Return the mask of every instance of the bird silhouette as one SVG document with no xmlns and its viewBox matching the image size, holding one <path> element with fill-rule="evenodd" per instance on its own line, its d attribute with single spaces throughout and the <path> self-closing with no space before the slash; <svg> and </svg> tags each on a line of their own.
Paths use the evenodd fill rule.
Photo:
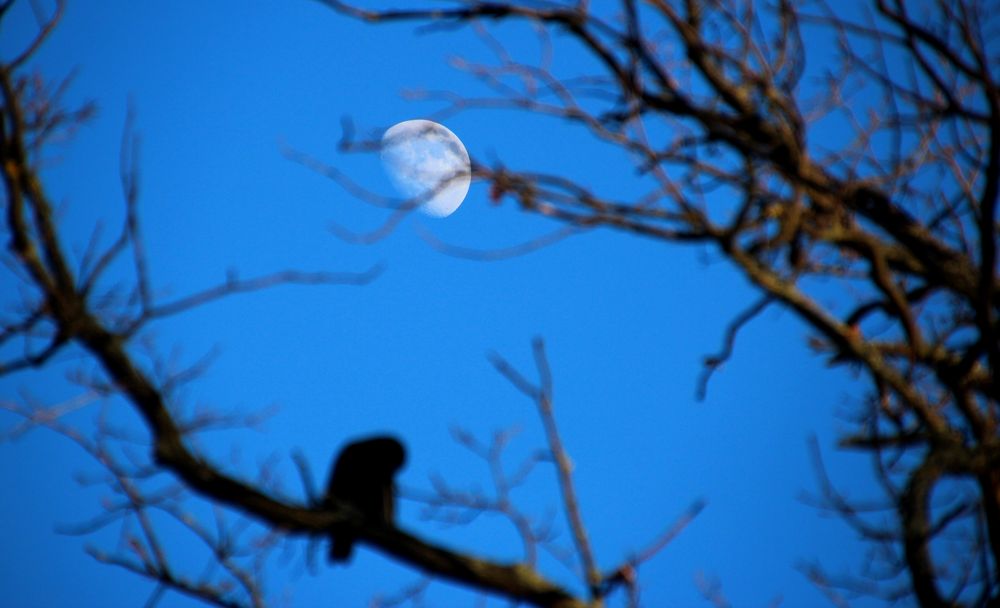
<svg viewBox="0 0 1000 608">
<path fill-rule="evenodd" d="M 394 476 L 405 463 L 406 456 L 403 444 L 395 438 L 387 436 L 377 436 L 349 443 L 340 452 L 332 468 L 325 499 L 328 504 L 334 500 L 347 502 L 361 513 L 367 521 L 385 525 L 392 525 L 394 518 L 395 487 Z M 355 536 L 339 531 L 332 540 L 329 556 L 331 562 L 349 562 L 355 540 Z"/>
</svg>

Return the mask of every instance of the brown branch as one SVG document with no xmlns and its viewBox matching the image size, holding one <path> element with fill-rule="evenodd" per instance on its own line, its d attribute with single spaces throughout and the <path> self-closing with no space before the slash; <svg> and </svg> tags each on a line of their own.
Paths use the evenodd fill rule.
<svg viewBox="0 0 1000 608">
<path fill-rule="evenodd" d="M 446 255 L 459 258 L 481 261 L 498 261 L 526 255 L 581 233 L 586 229 L 575 226 L 567 226 L 528 241 L 507 247 L 491 249 L 480 249 L 458 246 L 440 240 L 427 229 L 418 224 L 416 233 L 432 248 Z"/>
<path fill-rule="evenodd" d="M 319 0 L 334 11 L 369 22 L 420 21 L 433 25 L 475 23 L 500 65 L 457 63 L 500 99 L 440 95 L 450 113 L 475 108 L 515 108 L 562 119 L 631 154 L 640 178 L 655 183 L 648 195 L 624 201 L 598 194 L 566 177 L 475 166 L 475 177 L 491 181 L 494 203 L 509 195 L 522 209 L 565 224 L 566 234 L 601 226 L 670 243 L 712 243 L 769 300 L 791 311 L 814 331 L 834 362 L 848 361 L 866 372 L 875 398 L 845 446 L 868 450 L 904 535 L 873 537 L 873 541 L 901 543 L 913 593 L 926 605 L 949 603 L 970 583 L 969 572 L 954 578 L 959 590 L 944 598 L 945 574 L 937 568 L 930 538 L 969 512 L 965 503 L 934 523 L 929 498 L 942 476 L 977 480 L 981 544 L 972 546 L 983 566 L 978 595 L 991 601 L 1000 556 L 1000 450 L 996 444 L 1000 356 L 1000 298 L 996 285 L 996 221 L 1000 182 L 1000 97 L 980 16 L 966 2 L 929 4 L 930 23 L 911 13 L 903 0 L 873 0 L 879 13 L 860 25 L 835 15 L 803 16 L 792 2 L 779 2 L 770 20 L 749 4 L 650 1 L 640 11 L 631 0 L 622 0 L 622 19 L 605 21 L 585 2 L 564 6 L 530 2 L 470 2 L 446 9 L 366 10 L 335 0 Z M 225 295 L 285 282 L 311 282 L 341 275 L 275 274 L 223 285 L 158 307 L 150 300 L 134 205 L 138 174 L 123 162 L 126 219 L 122 235 L 79 282 L 63 251 L 50 206 L 28 157 L 68 115 L 18 103 L 33 91 L 12 73 L 22 56 L 0 70 L 4 109 L 0 132 L 9 237 L 19 275 L 36 290 L 29 307 L 55 326 L 45 345 L 12 365 L 43 364 L 66 344 L 81 344 L 145 417 L 159 460 L 199 492 L 295 533 L 322 535 L 339 526 L 361 526 L 348 508 L 328 512 L 289 505 L 218 471 L 187 448 L 184 431 L 164 406 L 163 392 L 138 368 L 125 347 L 129 336 L 104 323 L 85 297 L 108 259 L 131 244 L 141 306 L 138 320 L 182 311 Z M 467 582 L 488 580 L 511 598 L 528 598 L 539 605 L 582 605 L 526 567 L 465 561 L 393 529 L 367 531 L 360 527 L 357 537 L 424 570 Z M 564 505 L 592 598 L 599 603 L 601 583 L 573 493 L 570 464 L 554 426 L 548 365 L 539 341 L 535 352 L 541 387 L 526 380 L 503 361 L 497 368 L 537 403 L 557 467 Z M 563 32 L 598 70 L 568 82 L 554 74 L 550 57 L 537 66 L 517 63 L 483 24 L 492 20 L 519 20 Z M 834 34 L 843 60 L 811 113 L 795 88 L 806 61 L 799 24 L 803 19 Z M 837 128 L 854 129 L 850 143 L 830 151 L 806 139 L 808 123 L 838 110 Z M 382 203 L 333 168 L 293 152 L 289 157 L 338 181 L 356 196 Z M 730 323 L 721 354 L 706 361 L 706 376 L 730 355 L 736 334 L 760 303 Z M 386 202 L 396 212 L 376 232 L 349 237 L 371 241 L 392 231 L 405 213 L 422 201 Z M 847 314 L 809 288 L 815 280 L 833 281 L 849 304 Z M 661 17 L 670 39 L 663 45 L 645 33 L 647 15 Z M 58 20 L 45 21 L 22 57 L 32 55 Z M 29 314 L 11 335 L 30 339 L 37 323 Z M 346 128 L 342 150 L 372 151 L 365 142 L 353 143 Z M 845 502 L 833 504 L 849 521 L 856 516 Z M 877 340 L 868 326 L 888 322 Z M 908 64 L 894 74 L 894 57 Z M 935 192 L 921 192 L 932 177 Z"/>
<path fill-rule="evenodd" d="M 7 66 L 0 68 L 0 81 L 4 102 L 4 118 L 0 137 L 3 147 L 3 175 L 8 194 L 7 229 L 11 236 L 11 249 L 48 303 L 46 313 L 66 340 L 72 340 L 93 358 L 108 377 L 108 385 L 121 393 L 141 416 L 150 434 L 154 461 L 177 476 L 189 489 L 217 504 L 233 508 L 273 528 L 287 533 L 325 536 L 339 529 L 348 528 L 353 536 L 400 561 L 426 573 L 538 606 L 568 608 L 584 604 L 528 566 L 497 564 L 438 547 L 398 529 L 370 524 L 350 505 L 336 501 L 322 507 L 294 505 L 278 499 L 259 488 L 228 475 L 192 451 L 188 445 L 188 437 L 165 403 L 164 396 L 126 350 L 130 334 L 144 321 L 178 313 L 231 294 L 256 290 L 282 283 L 364 282 L 372 278 L 373 272 L 363 274 L 283 272 L 243 281 L 231 276 L 226 283 L 175 301 L 147 307 L 125 333 L 109 329 L 89 306 L 70 269 L 41 183 L 29 164 L 24 148 L 24 121 L 19 98 Z M 129 235 L 137 237 L 133 223 Z"/>
<path fill-rule="evenodd" d="M 41 26 L 38 32 L 28 45 L 17 56 L 5 63 L 10 71 L 18 69 L 37 52 L 52 33 L 60 21 L 65 11 L 65 0 L 56 0 L 56 5 L 52 15 Z M 9 4 L 3 7 L 4 11 L 13 4 L 13 0 Z"/>
<path fill-rule="evenodd" d="M 377 265 L 362 273 L 283 271 L 244 280 L 230 273 L 224 283 L 173 301 L 161 304 L 151 304 L 124 334 L 129 335 L 145 322 L 178 314 L 228 296 L 258 291 L 281 285 L 366 285 L 376 278 L 382 271 L 382 265 Z"/>
<path fill-rule="evenodd" d="M 700 401 L 705 399 L 707 392 L 707 385 L 713 373 L 720 367 L 729 360 L 732 355 L 738 333 L 745 325 L 761 314 L 772 301 L 771 296 L 764 296 L 734 318 L 727 327 L 722 349 L 718 353 L 705 357 L 703 363 L 704 368 L 698 383 L 696 398 Z"/>
<path fill-rule="evenodd" d="M 668 242 L 711 242 L 770 300 L 794 313 L 819 335 L 833 362 L 848 361 L 866 371 L 877 404 L 847 444 L 873 452 L 889 496 L 896 497 L 885 466 L 912 473 L 926 446 L 952 445 L 973 437 L 973 449 L 988 449 L 997 426 L 997 369 L 1000 364 L 1000 302 L 996 288 L 996 208 L 1000 181 L 1000 100 L 979 15 L 969 3 L 935 3 L 918 17 L 900 0 L 874 0 L 879 12 L 870 23 L 853 23 L 821 3 L 825 16 L 802 15 L 792 2 L 777 4 L 773 31 L 751 3 L 653 2 L 641 16 L 660 16 L 671 30 L 670 47 L 645 39 L 632 3 L 622 2 L 620 21 L 602 22 L 583 7 L 552 9 L 525 3 L 471 3 L 451 11 L 382 11 L 355 9 L 341 2 L 327 3 L 345 14 L 370 21 L 401 20 L 478 24 L 478 17 L 522 20 L 564 31 L 602 69 L 579 80 L 597 91 L 588 97 L 552 73 L 549 62 L 538 67 L 514 62 L 497 37 L 486 37 L 499 66 L 458 63 L 499 97 L 469 99 L 453 93 L 438 94 L 448 112 L 505 107 L 570 120 L 605 141 L 637 155 L 641 175 L 655 173 L 660 195 L 650 201 L 608 205 L 597 194 L 536 175 L 497 170 L 485 175 L 499 195 L 510 194 L 523 209 L 567 224 L 567 228 L 604 226 Z M 814 112 L 805 112 L 793 84 L 801 78 L 806 57 L 799 24 L 804 20 L 834 33 L 843 62 L 830 77 Z M 815 143 L 807 150 L 806 125 L 838 109 L 855 139 L 843 148 L 826 153 Z M 981 479 L 989 538 L 1000 539 L 1000 480 Z M 849 303 L 846 315 L 810 291 L 808 281 L 834 279 Z M 732 338 L 746 317 L 731 322 L 722 354 L 706 360 L 706 376 L 731 353 Z M 501 369 L 518 388 L 537 399 L 537 388 L 509 369 Z M 874 92 L 880 103 L 863 116 L 852 101 Z M 705 195 L 715 188 L 738 193 L 739 205 Z M 642 124 L 647 118 L 667 141 L 649 141 Z M 994 543 L 994 567 L 975 583 L 988 590 L 1000 553 Z M 928 193 L 920 190 L 942 168 L 947 179 Z M 610 108 L 583 105 L 582 98 L 610 103 Z M 732 211 L 722 224 L 716 207 Z M 522 89 L 508 84 L 511 76 L 522 81 Z M 897 70 L 899 56 L 907 69 Z"/>
<path fill-rule="evenodd" d="M 630 561 L 634 564 L 640 564 L 650 559 L 662 550 L 684 530 L 704 509 L 707 505 L 707 501 L 703 500 L 698 500 L 691 504 L 683 514 L 674 522 L 656 539 L 640 552 Z"/>
<path fill-rule="evenodd" d="M 153 596 L 170 589 L 218 606 L 264 606 L 260 582 L 233 561 L 233 547 L 231 542 L 212 537 L 189 515 L 179 513 L 172 505 L 182 498 L 185 492 L 181 486 L 170 486 L 154 491 L 145 490 L 138 484 L 148 477 L 149 466 L 146 462 L 127 465 L 115 452 L 115 433 L 107 425 L 103 415 L 99 417 L 96 431 L 91 435 L 72 426 L 64 420 L 65 415 L 95 401 L 95 393 L 86 393 L 75 399 L 49 407 L 33 405 L 0 404 L 25 419 L 3 436 L 13 438 L 35 428 L 50 429 L 75 443 L 99 465 L 105 474 L 96 480 L 106 485 L 113 495 L 123 497 L 118 502 L 104 501 L 104 513 L 82 524 L 62 528 L 60 532 L 78 535 L 91 533 L 121 521 L 120 542 L 124 552 L 111 553 L 90 547 L 86 552 L 99 561 L 119 566 L 158 583 Z M 242 586 L 249 604 L 231 598 L 225 580 L 215 583 L 206 577 L 196 583 L 177 572 L 161 540 L 152 517 L 152 511 L 168 513 L 184 529 L 192 533 L 205 544 L 224 571 Z M 129 528 L 132 521 L 139 526 L 138 535 Z"/>
<path fill-rule="evenodd" d="M 933 487 L 943 472 L 934 451 L 912 474 L 900 501 L 900 513 L 903 525 L 905 555 L 916 597 L 922 606 L 931 607 L 943 607 L 947 605 L 938 591 L 934 566 L 930 551 L 930 497 Z"/>
<path fill-rule="evenodd" d="M 493 489 L 491 495 L 479 489 L 463 490 L 457 489 L 437 475 L 431 476 L 432 494 L 408 491 L 403 496 L 424 505 L 423 517 L 449 525 L 466 525 L 478 519 L 480 515 L 487 513 L 499 514 L 512 525 L 520 539 L 524 550 L 522 562 L 532 567 L 536 566 L 539 546 L 554 554 L 558 552 L 551 544 L 552 540 L 548 526 L 534 526 L 530 517 L 516 506 L 511 493 L 522 484 L 538 463 L 549 458 L 547 454 L 533 453 L 510 473 L 503 463 L 504 451 L 518 431 L 517 427 L 494 432 L 488 445 L 480 441 L 470 433 L 458 428 L 452 428 L 452 435 L 458 443 L 484 462 L 488 469 Z"/>
<path fill-rule="evenodd" d="M 154 437 L 156 462 L 174 472 L 191 488 L 202 495 L 251 515 L 273 526 L 294 533 L 320 534 L 347 525 L 353 535 L 380 550 L 427 573 L 501 594 L 539 606 L 566 607 L 579 605 L 569 594 L 543 579 L 528 567 L 500 565 L 469 557 L 431 545 L 398 529 L 367 526 L 361 517 L 346 506 L 335 511 L 300 507 L 281 502 L 244 483 L 227 476 L 193 454 L 185 447 L 183 438 L 157 392 L 124 352 L 120 339 L 106 331 L 91 317 L 81 321 L 80 339 L 144 417 Z"/>
<path fill-rule="evenodd" d="M 590 543 L 586 528 L 583 522 L 572 478 L 573 466 L 564 447 L 556 425 L 552 405 L 552 379 L 544 349 L 544 343 L 539 337 L 533 341 L 533 352 L 540 383 L 537 387 L 528 381 L 505 360 L 496 355 L 490 356 L 494 367 L 522 392 L 535 401 L 546 435 L 548 445 L 555 463 L 559 484 L 563 499 L 563 506 L 582 567 L 585 579 L 593 599 L 599 603 L 601 596 L 601 585 L 603 578 L 597 566 Z"/>
</svg>

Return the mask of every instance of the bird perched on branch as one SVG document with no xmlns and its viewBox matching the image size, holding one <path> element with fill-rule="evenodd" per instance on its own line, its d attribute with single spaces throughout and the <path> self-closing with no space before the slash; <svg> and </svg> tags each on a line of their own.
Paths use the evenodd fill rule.
<svg viewBox="0 0 1000 608">
<path fill-rule="evenodd" d="M 394 438 L 386 436 L 377 436 L 350 443 L 342 449 L 332 468 L 325 499 L 328 504 L 334 500 L 347 502 L 361 513 L 367 521 L 391 526 L 394 519 L 395 488 L 394 476 L 405 462 L 405 449 L 401 442 Z M 332 540 L 329 557 L 331 562 L 345 562 L 350 559 L 355 538 L 339 531 Z"/>
</svg>

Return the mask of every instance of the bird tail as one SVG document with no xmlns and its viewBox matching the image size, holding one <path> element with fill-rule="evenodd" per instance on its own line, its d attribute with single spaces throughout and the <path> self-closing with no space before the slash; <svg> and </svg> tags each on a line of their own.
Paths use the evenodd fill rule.
<svg viewBox="0 0 1000 608">
<path fill-rule="evenodd" d="M 330 545 L 329 560 L 332 563 L 343 563 L 350 560 L 353 547 L 353 539 L 341 535 L 333 538 Z"/>
</svg>

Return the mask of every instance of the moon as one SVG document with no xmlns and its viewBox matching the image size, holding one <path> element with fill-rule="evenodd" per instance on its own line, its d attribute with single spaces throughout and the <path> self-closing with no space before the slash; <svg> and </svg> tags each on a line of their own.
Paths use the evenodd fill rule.
<svg viewBox="0 0 1000 608">
<path fill-rule="evenodd" d="M 419 204 L 420 211 L 432 217 L 441 218 L 449 216 L 462 204 L 468 191 L 471 178 L 470 158 L 460 139 L 451 131 L 442 125 L 429 120 L 418 119 L 400 122 L 386 130 L 381 141 L 381 159 L 385 170 L 396 188 L 401 194 Z"/>
</svg>

